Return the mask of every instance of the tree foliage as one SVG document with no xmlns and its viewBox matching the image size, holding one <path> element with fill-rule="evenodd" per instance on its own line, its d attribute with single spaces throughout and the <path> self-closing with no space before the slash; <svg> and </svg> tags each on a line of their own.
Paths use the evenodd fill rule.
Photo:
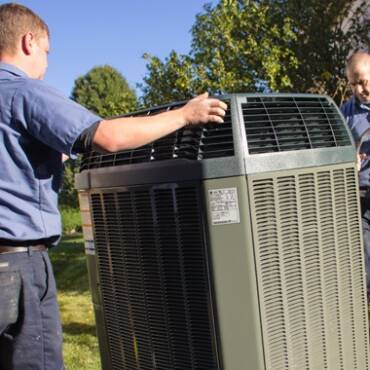
<svg viewBox="0 0 370 370">
<path fill-rule="evenodd" d="M 153 56 L 145 55 L 149 74 L 144 77 L 144 83 L 141 87 L 143 92 L 143 100 L 145 105 L 153 105 L 163 103 L 167 101 L 187 97 L 206 90 L 212 93 L 239 92 L 263 90 L 267 87 L 277 90 L 291 86 L 291 82 L 286 72 L 286 65 L 296 65 L 297 61 L 293 54 L 287 46 L 295 37 L 291 29 L 291 21 L 287 18 L 283 20 L 282 24 L 272 24 L 269 15 L 269 6 L 253 1 L 221 0 L 218 5 L 213 7 L 209 4 L 204 7 L 204 13 L 197 15 L 195 24 L 192 29 L 192 47 L 189 55 L 178 55 L 174 52 L 163 62 Z"/>
<path fill-rule="evenodd" d="M 137 99 L 135 91 L 131 89 L 122 74 L 110 66 L 106 65 L 92 68 L 87 74 L 79 78 L 75 81 L 75 85 L 72 92 L 72 99 L 94 112 L 103 117 L 121 115 L 137 108 Z"/>
<path fill-rule="evenodd" d="M 73 161 L 68 159 L 64 164 L 63 180 L 59 196 L 59 203 L 61 206 L 65 206 L 73 208 L 78 208 L 78 199 L 77 192 L 74 185 L 74 180 L 75 174 L 77 174 L 79 170 L 80 164 L 81 159 L 79 158 Z"/>
<path fill-rule="evenodd" d="M 192 29 L 193 40 L 191 53 L 200 73 L 200 77 L 211 90 L 221 92 L 228 91 L 239 92 L 247 90 L 258 90 L 265 89 L 266 84 L 272 91 L 291 86 L 291 82 L 286 73 L 286 65 L 290 64 L 294 66 L 297 62 L 288 46 L 294 40 L 295 36 L 291 29 L 291 19 L 283 18 L 281 24 L 274 24 L 271 20 L 269 13 L 269 6 L 253 1 L 221 0 L 218 5 L 213 8 L 209 5 L 205 7 L 205 12 L 197 16 L 195 24 Z"/>
<path fill-rule="evenodd" d="M 290 48 L 298 60 L 298 66 L 286 66 L 295 91 L 312 92 L 326 94 L 332 96 L 341 105 L 347 90 L 347 85 L 344 74 L 345 61 L 351 53 L 358 49 L 368 49 L 370 45 L 369 41 L 370 23 L 369 18 L 370 4 L 368 0 L 339 0 L 333 1 L 311 0 L 268 0 L 264 2 L 269 5 L 271 10 L 271 16 L 276 23 L 281 23 L 282 18 L 289 17 L 295 37 L 291 43 Z"/>
<path fill-rule="evenodd" d="M 331 95 L 339 102 L 343 99 L 346 88 L 344 76 L 344 63 L 350 52 L 361 47 L 369 47 L 370 22 L 363 19 L 370 6 L 367 0 L 340 0 L 332 1 L 310 0 L 221 0 L 217 5 L 206 4 L 202 13 L 197 15 L 192 31 L 192 43 L 189 55 L 179 55 L 174 51 L 163 61 L 154 56 L 146 54 L 148 72 L 141 87 L 144 105 L 157 105 L 173 100 L 185 99 L 195 94 L 206 90 L 212 93 L 273 91 L 316 92 Z"/>
<path fill-rule="evenodd" d="M 112 66 L 104 65 L 106 66 L 94 67 L 87 74 L 77 79 L 72 92 L 72 99 L 102 117 L 110 117 L 124 114 L 132 111 L 136 109 L 138 105 L 136 94 L 134 90 L 130 88 L 124 77 L 116 70 Z M 74 176 L 79 171 L 80 159 L 73 161 L 69 160 L 65 162 L 64 178 L 59 197 L 60 204 L 64 206 L 77 207 L 78 205 L 77 193 L 74 187 Z"/>
<path fill-rule="evenodd" d="M 172 101 L 180 101 L 192 97 L 195 93 L 201 89 L 199 80 L 197 77 L 197 70 L 192 60 L 189 56 L 179 55 L 173 50 L 169 57 L 163 62 L 157 57 L 144 53 L 144 57 L 148 62 L 147 66 L 149 73 L 144 79 L 145 85 L 141 84 L 144 95 L 144 105 L 151 106 Z"/>
</svg>

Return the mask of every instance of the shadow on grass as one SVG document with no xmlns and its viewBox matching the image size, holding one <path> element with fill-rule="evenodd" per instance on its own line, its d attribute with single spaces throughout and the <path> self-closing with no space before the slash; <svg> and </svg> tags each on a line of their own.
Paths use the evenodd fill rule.
<svg viewBox="0 0 370 370">
<path fill-rule="evenodd" d="M 95 325 L 91 325 L 87 324 L 72 322 L 73 323 L 65 324 L 63 326 L 63 332 L 67 334 L 74 335 L 88 334 L 96 337 L 96 330 Z"/>
</svg>

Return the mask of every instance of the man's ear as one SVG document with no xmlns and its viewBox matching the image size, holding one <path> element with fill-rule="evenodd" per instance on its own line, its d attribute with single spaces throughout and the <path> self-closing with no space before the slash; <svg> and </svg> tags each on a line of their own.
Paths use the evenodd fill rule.
<svg viewBox="0 0 370 370">
<path fill-rule="evenodd" d="M 34 47 L 35 39 L 34 34 L 31 32 L 29 32 L 24 35 L 23 35 L 21 40 L 22 44 L 22 50 L 26 55 L 30 55 L 32 52 Z"/>
</svg>

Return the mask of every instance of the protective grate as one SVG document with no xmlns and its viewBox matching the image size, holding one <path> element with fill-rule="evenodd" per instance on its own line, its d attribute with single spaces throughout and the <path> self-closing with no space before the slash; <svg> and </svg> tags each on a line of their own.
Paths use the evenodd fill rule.
<svg viewBox="0 0 370 370">
<path fill-rule="evenodd" d="M 190 370 L 219 369 L 216 358 L 215 343 L 205 247 L 199 205 L 199 191 L 195 186 L 183 187 L 169 187 L 95 194 L 91 195 L 93 220 L 104 311 L 113 370 Z"/>
<path fill-rule="evenodd" d="M 367 310 L 365 288 L 363 281 L 363 263 L 359 212 L 356 194 L 356 172 L 353 167 L 313 171 L 312 173 L 298 173 L 287 176 L 254 179 L 250 188 L 253 193 L 252 202 L 256 215 L 253 225 L 255 235 L 256 257 L 266 364 L 268 370 L 305 369 L 330 369 L 334 370 L 361 369 L 368 369 L 367 326 Z"/>
<path fill-rule="evenodd" d="M 325 97 L 316 96 L 304 97 L 255 96 L 257 97 L 247 97 L 247 103 L 242 103 L 242 108 L 247 139 L 249 154 L 254 154 L 285 151 L 344 146 L 352 144 L 342 119 L 335 105 Z"/>
<path fill-rule="evenodd" d="M 111 154 L 102 154 L 94 151 L 84 154 L 82 158 L 81 171 L 97 168 L 123 165 L 136 163 L 156 161 L 172 159 L 179 159 L 200 160 L 212 158 L 226 157 L 234 155 L 234 148 L 232 128 L 230 109 L 228 109 L 223 124 L 208 124 L 200 126 L 188 127 L 177 131 L 152 143 L 136 149 L 123 151 Z M 174 109 L 182 106 L 178 104 L 156 109 L 141 111 L 130 116 L 147 116 Z M 229 101 L 225 102 L 229 105 Z"/>
</svg>

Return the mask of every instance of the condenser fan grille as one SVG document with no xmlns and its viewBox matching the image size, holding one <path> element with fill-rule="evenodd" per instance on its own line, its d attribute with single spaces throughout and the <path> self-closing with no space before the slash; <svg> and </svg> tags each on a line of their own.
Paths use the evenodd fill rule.
<svg viewBox="0 0 370 370">
<path fill-rule="evenodd" d="M 331 147 L 335 147 L 351 145 L 350 139 L 348 133 L 343 124 L 342 118 L 333 102 L 324 97 L 319 96 L 301 97 L 295 97 L 258 96 L 247 98 L 247 103 L 242 104 L 242 108 L 246 133 L 249 154 L 253 154 L 297 150 Z"/>
<path fill-rule="evenodd" d="M 211 158 L 228 157 L 234 155 L 234 148 L 231 119 L 230 110 L 228 110 L 222 124 L 209 124 L 200 126 L 188 127 L 177 131 L 150 144 L 141 147 L 137 149 L 121 151 L 113 154 L 103 154 L 93 151 L 83 155 L 81 167 L 81 171 L 94 168 L 109 167 L 130 164 L 175 159 L 201 160 Z M 181 104 L 177 104 L 157 109 L 143 111 L 130 115 L 133 116 L 145 116 L 157 114 L 161 112 L 179 108 Z"/>
<path fill-rule="evenodd" d="M 218 369 L 213 330 L 213 318 L 208 279 L 206 256 L 200 210 L 199 190 L 195 187 L 175 187 L 92 194 L 91 199 L 95 235 L 96 249 L 98 257 L 105 321 L 112 362 L 112 370 L 191 370 Z"/>
<path fill-rule="evenodd" d="M 368 357 L 365 303 L 365 290 L 362 282 L 363 262 L 361 247 L 361 233 L 356 196 L 356 172 L 354 167 L 344 169 L 316 170 L 311 173 L 303 173 L 296 175 L 267 177 L 254 180 L 252 184 L 252 202 L 255 209 L 254 231 L 255 235 L 258 276 L 267 368 L 275 370 L 296 369 L 368 369 L 368 363 L 364 364 Z"/>
</svg>

